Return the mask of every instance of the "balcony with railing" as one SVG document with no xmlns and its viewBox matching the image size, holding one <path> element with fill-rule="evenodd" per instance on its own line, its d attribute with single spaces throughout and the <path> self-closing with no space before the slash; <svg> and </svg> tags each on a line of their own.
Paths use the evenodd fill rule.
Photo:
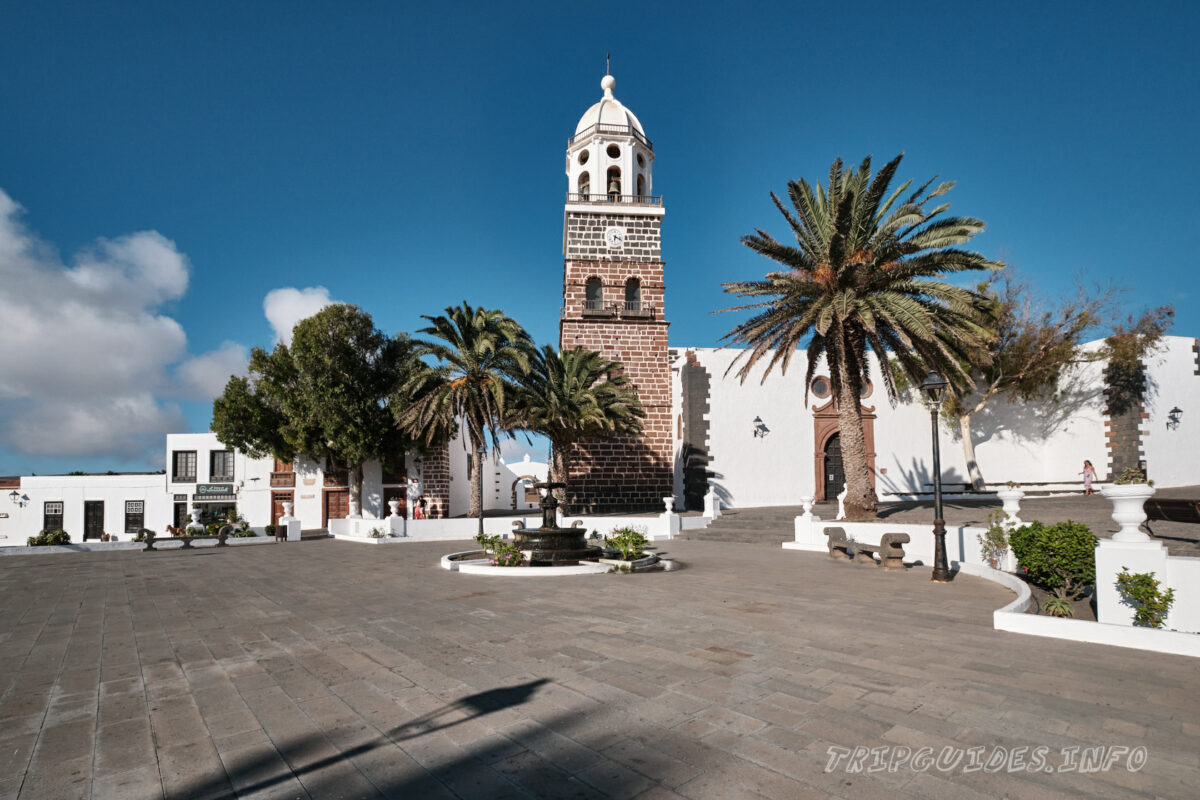
<svg viewBox="0 0 1200 800">
<path fill-rule="evenodd" d="M 323 474 L 323 486 L 327 488 L 336 487 L 345 487 L 349 485 L 348 476 L 348 470 L 342 469 L 338 470 L 326 470 Z"/>
<path fill-rule="evenodd" d="M 654 310 L 652 304 L 641 301 L 626 301 L 605 303 L 601 301 L 584 301 L 581 310 L 582 316 L 588 318 L 654 319 Z M 563 318 L 571 317 L 574 312 L 574 308 L 564 306 L 560 308 L 560 313 Z"/>
<path fill-rule="evenodd" d="M 281 472 L 272 472 L 270 475 L 270 486 L 273 488 L 286 488 L 295 486 L 295 473 L 291 471 Z"/>
<path fill-rule="evenodd" d="M 608 123 L 598 123 L 572 135 L 567 142 L 569 147 L 576 142 L 594 135 L 606 135 L 631 136 L 653 151 L 653 145 L 640 130 L 631 126 L 619 125 Z"/>
<path fill-rule="evenodd" d="M 647 319 L 652 317 L 652 309 L 650 305 L 639 300 L 625 300 L 621 312 L 622 318 L 638 318 Z"/>
<path fill-rule="evenodd" d="M 662 206 L 662 197 L 649 195 L 631 195 L 588 193 L 567 193 L 567 203 L 586 203 L 616 205 L 655 206 Z"/>
</svg>

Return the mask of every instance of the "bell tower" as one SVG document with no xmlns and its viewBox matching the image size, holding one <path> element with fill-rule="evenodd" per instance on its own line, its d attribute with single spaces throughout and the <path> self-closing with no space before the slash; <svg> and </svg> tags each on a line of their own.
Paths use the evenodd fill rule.
<svg viewBox="0 0 1200 800">
<path fill-rule="evenodd" d="M 582 346 L 621 362 L 645 409 L 644 435 L 580 442 L 570 455 L 570 490 L 573 505 L 598 512 L 663 508 L 663 498 L 673 493 L 673 442 L 671 434 L 671 386 L 660 233 L 664 210 L 661 197 L 652 194 L 653 147 L 636 116 L 614 97 L 615 79 L 606 74 L 600 83 L 604 96 L 583 115 L 566 149 L 567 192 L 564 216 L 564 283 L 559 345 L 564 349 Z"/>
</svg>

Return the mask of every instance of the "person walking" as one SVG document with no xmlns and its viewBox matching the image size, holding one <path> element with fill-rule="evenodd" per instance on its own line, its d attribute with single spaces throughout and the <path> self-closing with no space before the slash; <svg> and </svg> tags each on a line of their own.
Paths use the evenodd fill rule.
<svg viewBox="0 0 1200 800">
<path fill-rule="evenodd" d="M 1083 476 L 1084 482 L 1085 496 L 1090 496 L 1094 495 L 1092 484 L 1096 477 L 1096 473 L 1093 466 L 1089 460 L 1085 460 L 1083 470 L 1080 474 Z"/>
</svg>

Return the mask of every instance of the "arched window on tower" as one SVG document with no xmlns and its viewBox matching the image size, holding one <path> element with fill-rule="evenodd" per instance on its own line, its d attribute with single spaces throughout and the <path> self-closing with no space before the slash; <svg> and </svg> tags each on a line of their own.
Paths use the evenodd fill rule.
<svg viewBox="0 0 1200 800">
<path fill-rule="evenodd" d="M 585 302 L 584 309 L 590 311 L 599 311 L 603 309 L 603 286 L 600 278 L 596 277 L 591 277 L 586 281 L 585 288 Z"/>
<path fill-rule="evenodd" d="M 632 277 L 625 282 L 625 302 L 624 307 L 626 311 L 631 311 L 636 312 L 641 310 L 641 302 L 640 279 Z"/>
<path fill-rule="evenodd" d="M 646 192 L 646 186 L 645 177 L 642 173 L 637 176 L 637 195 L 640 197 L 645 196 Z"/>
<path fill-rule="evenodd" d="M 581 199 L 585 201 L 589 198 L 587 196 L 590 192 L 590 175 L 588 171 L 584 171 L 579 175 L 578 182 L 578 193 L 583 196 Z"/>
<path fill-rule="evenodd" d="M 607 182 L 606 187 L 608 196 L 612 199 L 618 198 L 622 195 L 621 171 L 619 167 L 613 166 L 608 169 L 607 174 Z"/>
</svg>

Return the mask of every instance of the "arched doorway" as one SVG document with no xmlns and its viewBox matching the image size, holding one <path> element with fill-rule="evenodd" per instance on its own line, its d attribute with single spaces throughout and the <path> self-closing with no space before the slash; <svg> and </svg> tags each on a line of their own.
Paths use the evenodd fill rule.
<svg viewBox="0 0 1200 800">
<path fill-rule="evenodd" d="M 821 406 L 813 405 L 813 440 L 814 474 L 813 491 L 818 501 L 833 500 L 841 492 L 845 477 L 841 456 L 841 446 L 838 422 L 834 401 L 830 398 Z M 862 416 L 866 462 L 873 486 L 875 482 L 874 407 L 860 406 Z M 826 468 L 827 454 L 831 446 L 836 448 L 838 471 L 832 479 L 830 473 Z M 822 393 L 817 391 L 819 400 Z"/>
<path fill-rule="evenodd" d="M 842 491 L 845 480 L 841 450 L 840 433 L 834 433 L 827 441 L 824 448 L 823 469 L 824 497 L 828 499 L 836 497 Z"/>
</svg>

